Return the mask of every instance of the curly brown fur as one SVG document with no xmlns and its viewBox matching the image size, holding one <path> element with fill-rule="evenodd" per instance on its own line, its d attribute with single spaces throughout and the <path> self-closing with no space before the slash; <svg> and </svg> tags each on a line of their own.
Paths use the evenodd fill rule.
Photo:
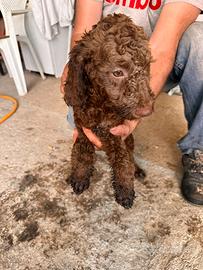
<svg viewBox="0 0 203 270">
<path fill-rule="evenodd" d="M 92 174 L 95 158 L 94 146 L 87 139 L 82 130 L 83 126 L 91 129 L 101 140 L 103 149 L 106 153 L 113 172 L 113 185 L 115 192 L 115 197 L 117 202 L 126 208 L 131 208 L 135 196 L 133 184 L 134 177 L 145 177 L 144 173 L 135 163 L 133 157 L 133 149 L 134 145 L 133 136 L 131 135 L 123 142 L 120 137 L 113 136 L 109 131 L 111 128 L 120 124 L 126 119 L 132 120 L 151 114 L 154 98 L 149 86 L 151 54 L 148 45 L 148 41 L 141 27 L 136 26 L 129 17 L 119 14 L 109 15 L 103 19 L 89 32 L 84 34 L 83 38 L 77 43 L 70 53 L 69 72 L 65 89 L 65 100 L 68 105 L 73 107 L 75 123 L 79 133 L 78 139 L 73 147 L 72 154 L 72 172 L 70 180 L 74 191 L 79 194 L 89 187 L 89 181 Z"/>
</svg>

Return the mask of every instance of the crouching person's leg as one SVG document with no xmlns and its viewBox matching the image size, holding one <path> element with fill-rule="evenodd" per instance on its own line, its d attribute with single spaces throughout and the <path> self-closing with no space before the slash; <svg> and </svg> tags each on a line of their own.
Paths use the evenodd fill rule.
<svg viewBox="0 0 203 270">
<path fill-rule="evenodd" d="M 184 172 L 181 187 L 182 194 L 187 200 L 194 203 L 203 205 L 203 22 L 194 22 L 187 30 L 184 34 L 179 44 L 175 63 L 173 71 L 171 74 L 173 81 L 179 82 L 180 88 L 182 92 L 184 105 L 185 115 L 188 125 L 188 133 L 177 143 L 183 155 L 182 159 Z"/>
</svg>

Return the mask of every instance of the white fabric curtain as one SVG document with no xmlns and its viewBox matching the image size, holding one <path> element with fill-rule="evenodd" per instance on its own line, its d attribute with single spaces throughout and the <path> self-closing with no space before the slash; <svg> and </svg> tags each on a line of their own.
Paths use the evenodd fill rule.
<svg viewBox="0 0 203 270">
<path fill-rule="evenodd" d="M 69 26 L 72 22 L 74 15 L 74 6 L 75 0 L 33 0 L 32 2 L 31 0 L 31 5 L 35 21 L 40 31 L 44 36 L 46 39 L 50 40 L 54 38 L 58 33 L 59 31 L 59 27 L 64 27 Z"/>
</svg>

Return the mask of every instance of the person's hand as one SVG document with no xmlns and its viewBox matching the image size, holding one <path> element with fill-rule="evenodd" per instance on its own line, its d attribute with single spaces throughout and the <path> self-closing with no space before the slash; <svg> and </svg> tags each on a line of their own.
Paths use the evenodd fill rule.
<svg viewBox="0 0 203 270">
<path fill-rule="evenodd" d="M 64 87 L 65 88 L 66 81 L 68 74 L 68 64 L 66 64 L 63 71 L 61 78 L 60 90 L 63 95 L 64 95 L 65 91 Z"/>
<path fill-rule="evenodd" d="M 91 143 L 93 143 L 96 147 L 100 149 L 102 146 L 102 144 L 98 137 L 89 129 L 83 127 L 83 131 Z"/>
<path fill-rule="evenodd" d="M 87 137 L 97 148 L 101 148 L 102 145 L 100 141 L 96 135 L 89 129 L 83 127 L 83 131 Z M 75 143 L 78 137 L 78 130 L 75 128 L 74 127 L 73 134 L 73 142 Z"/>
<path fill-rule="evenodd" d="M 141 120 L 141 119 L 137 120 L 125 120 L 124 123 L 118 126 L 112 128 L 110 131 L 113 135 L 122 137 L 123 140 L 130 135 L 137 126 Z M 83 127 L 83 131 L 87 137 L 97 148 L 101 148 L 102 146 L 102 144 L 98 137 L 89 129 Z M 73 138 L 74 142 L 76 141 L 78 134 L 77 129 L 74 129 Z"/>
<path fill-rule="evenodd" d="M 123 124 L 120 125 L 112 128 L 111 130 L 110 128 L 110 132 L 114 135 L 117 136 L 121 136 L 124 141 L 133 131 L 137 126 L 140 123 L 141 119 L 137 119 L 135 120 L 124 120 Z"/>
<path fill-rule="evenodd" d="M 78 137 L 78 130 L 75 128 L 74 127 L 73 134 L 73 142 L 75 143 Z"/>
</svg>

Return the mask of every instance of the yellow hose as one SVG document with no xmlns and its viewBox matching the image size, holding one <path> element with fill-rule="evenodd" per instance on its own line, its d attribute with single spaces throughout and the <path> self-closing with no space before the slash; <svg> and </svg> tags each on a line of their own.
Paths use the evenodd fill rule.
<svg viewBox="0 0 203 270">
<path fill-rule="evenodd" d="M 17 100 L 12 97 L 3 95 L 0 95 L 0 99 L 3 99 L 11 101 L 13 104 L 11 111 L 1 118 L 0 119 L 0 124 L 1 124 L 8 119 L 8 118 L 14 114 L 18 107 L 18 103 Z"/>
</svg>

